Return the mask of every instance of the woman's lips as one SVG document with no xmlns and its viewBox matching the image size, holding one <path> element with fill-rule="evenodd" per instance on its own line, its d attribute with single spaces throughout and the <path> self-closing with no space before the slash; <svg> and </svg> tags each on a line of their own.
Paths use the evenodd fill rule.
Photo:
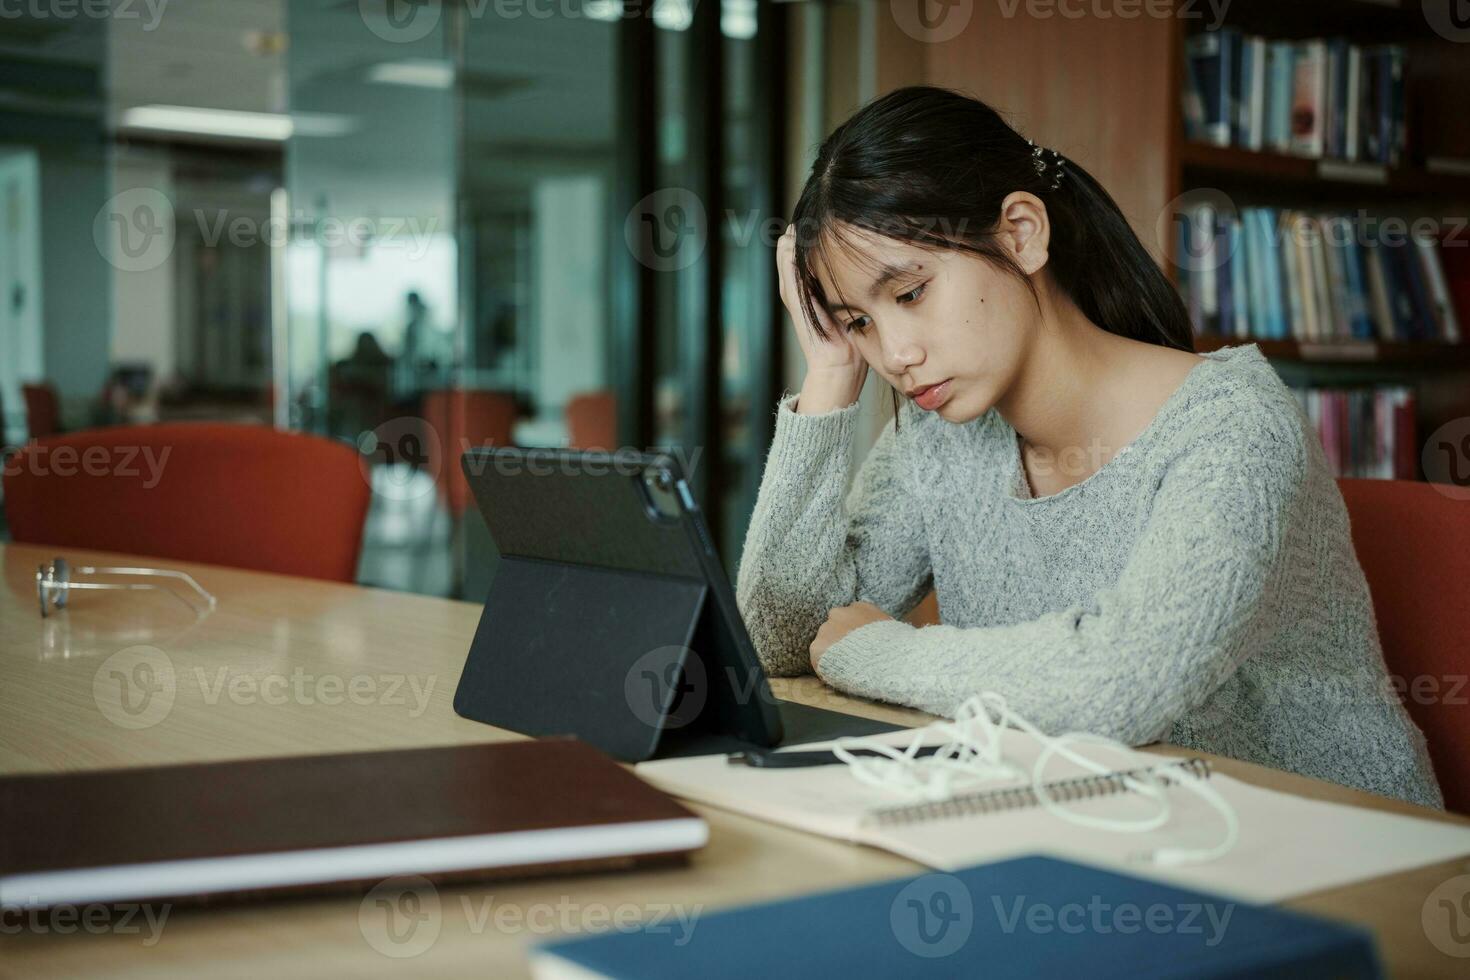
<svg viewBox="0 0 1470 980">
<path fill-rule="evenodd" d="M 926 411 L 932 411 L 941 406 L 950 394 L 952 379 L 948 379 L 920 390 L 913 398 L 914 402 Z"/>
</svg>

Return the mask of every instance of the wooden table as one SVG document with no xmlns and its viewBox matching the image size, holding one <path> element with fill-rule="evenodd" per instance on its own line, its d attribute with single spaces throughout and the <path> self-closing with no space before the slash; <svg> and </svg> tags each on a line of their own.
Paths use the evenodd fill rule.
<svg viewBox="0 0 1470 980">
<path fill-rule="evenodd" d="M 198 623 L 183 605 L 163 594 L 78 593 L 66 614 L 42 620 L 35 600 L 34 572 L 56 549 L 0 546 L 0 773 L 36 772 L 494 741 L 518 736 L 459 718 L 452 710 L 453 692 L 480 610 L 475 604 L 207 566 L 165 563 L 189 571 L 219 598 L 218 609 Z M 788 830 L 711 808 L 695 807 L 711 824 L 711 842 L 687 867 L 439 888 L 438 937 L 415 957 L 388 956 L 408 949 L 385 942 L 378 911 L 355 895 L 171 910 L 161 928 L 60 935 L 29 926 L 0 936 L 0 976 L 294 977 L 526 976 L 525 946 L 554 933 L 606 926 L 615 916 L 694 915 L 716 908 L 917 873 L 920 866 L 880 851 Z M 1470 960 L 1449 958 L 1430 942 L 1420 921 L 1424 903 L 1435 886 L 1470 869 L 1470 861 L 1458 860 L 1293 900 L 1289 906 L 1363 924 L 1373 931 L 1392 975 L 1407 977 L 1465 976 Z M 1353 790 L 1223 759 L 1219 768 L 1241 779 L 1318 798 L 1451 819 Z M 812 678 L 773 682 L 781 696 L 898 721 L 921 722 L 920 714 L 841 697 Z M 172 694 L 158 671 L 151 679 L 157 701 L 134 701 L 132 715 L 93 693 L 145 662 L 172 674 Z M 132 559 L 67 551 L 72 564 L 129 563 Z"/>
</svg>

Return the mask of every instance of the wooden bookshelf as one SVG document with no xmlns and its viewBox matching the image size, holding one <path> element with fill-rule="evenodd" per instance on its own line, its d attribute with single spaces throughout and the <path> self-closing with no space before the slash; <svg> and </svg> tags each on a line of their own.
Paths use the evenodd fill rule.
<svg viewBox="0 0 1470 980">
<path fill-rule="evenodd" d="M 1237 186 L 1250 182 L 1266 182 L 1282 192 L 1297 193 L 1303 202 L 1328 197 L 1371 201 L 1386 197 L 1431 196 L 1470 200 L 1470 175 L 1431 172 L 1425 168 L 1413 166 L 1388 167 L 1381 164 L 1299 156 L 1216 145 L 1181 139 L 1178 149 L 1178 160 L 1184 186 L 1212 186 L 1218 183 Z"/>
<path fill-rule="evenodd" d="M 1256 344 L 1268 359 L 1309 364 L 1358 364 L 1422 368 L 1461 369 L 1470 367 L 1470 343 L 1392 342 L 1355 340 L 1333 341 L 1261 340 L 1251 338 L 1225 337 L 1214 334 L 1198 334 L 1195 341 L 1196 350 L 1204 352 L 1248 344 Z"/>
<path fill-rule="evenodd" d="M 1470 61 L 1465 46 L 1441 37 L 1428 25 L 1419 2 L 1383 3 L 1364 0 L 1235 0 L 1225 12 L 1224 24 L 1262 37 L 1292 39 L 1343 37 L 1356 45 L 1402 44 L 1406 53 L 1406 100 L 1408 145 L 1398 166 L 1315 158 L 1194 141 L 1185 136 L 1181 97 L 1187 33 L 1199 27 L 1180 22 L 1175 31 L 1171 60 L 1176 72 L 1170 90 L 1173 111 L 1168 148 L 1169 198 L 1206 187 L 1224 193 L 1239 206 L 1265 206 L 1296 210 L 1359 211 L 1411 220 L 1420 216 L 1439 218 L 1448 233 L 1455 216 L 1470 215 L 1470 175 L 1432 170 L 1424 162 L 1431 158 L 1470 159 L 1470 131 L 1464 127 L 1463 93 L 1470 91 Z M 1335 388 L 1382 384 L 1407 386 L 1414 391 L 1419 439 L 1451 420 L 1470 415 L 1470 343 L 1273 340 L 1204 334 L 1196 337 L 1196 349 L 1203 351 L 1254 343 L 1292 384 Z M 1172 253 L 1174 241 L 1159 243 Z"/>
<path fill-rule="evenodd" d="M 1403 43 L 1424 36 L 1426 24 L 1421 7 L 1422 0 L 1231 0 L 1225 19 L 1226 24 L 1247 27 L 1254 32 L 1294 39 L 1335 35 L 1354 37 L 1373 43 Z"/>
</svg>

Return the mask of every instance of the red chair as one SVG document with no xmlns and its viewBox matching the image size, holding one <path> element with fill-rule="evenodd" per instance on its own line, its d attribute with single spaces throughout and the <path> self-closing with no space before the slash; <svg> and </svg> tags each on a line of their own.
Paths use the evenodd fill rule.
<svg viewBox="0 0 1470 980">
<path fill-rule="evenodd" d="M 427 441 L 429 471 L 435 474 L 441 497 L 455 517 L 462 515 L 472 498 L 463 475 L 460 461 L 466 448 L 482 448 L 490 446 L 510 446 L 513 442 L 512 432 L 517 412 L 514 396 L 502 392 L 454 389 L 429 391 L 424 395 L 423 418 L 436 438 Z"/>
<path fill-rule="evenodd" d="M 572 448 L 611 451 L 617 448 L 617 406 L 615 394 L 611 391 L 592 391 L 573 396 L 567 403 L 565 411 L 569 434 L 569 441 Z"/>
<path fill-rule="evenodd" d="M 44 383 L 22 385 L 22 392 L 26 410 L 29 435 L 31 439 L 41 439 L 57 434 L 60 430 L 60 420 L 59 399 L 53 385 Z"/>
<path fill-rule="evenodd" d="M 27 444 L 6 468 L 4 482 L 7 518 L 15 541 L 215 564 L 345 582 L 354 581 L 371 489 L 354 448 L 314 436 L 287 433 L 263 426 L 204 423 L 96 428 Z"/>
<path fill-rule="evenodd" d="M 1470 813 L 1470 687 L 1464 682 L 1470 668 L 1466 639 L 1470 634 L 1470 501 L 1452 498 L 1430 483 L 1343 478 L 1338 482 L 1348 509 L 1355 548 L 1370 588 L 1389 673 L 1402 680 L 1406 708 L 1424 733 L 1449 810 Z"/>
</svg>

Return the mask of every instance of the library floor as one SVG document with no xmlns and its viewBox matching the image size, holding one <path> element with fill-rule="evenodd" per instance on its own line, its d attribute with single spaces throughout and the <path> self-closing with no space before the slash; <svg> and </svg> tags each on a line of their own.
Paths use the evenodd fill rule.
<svg viewBox="0 0 1470 980">
<path fill-rule="evenodd" d="M 454 595 L 453 520 L 441 501 L 433 479 L 424 472 L 397 464 L 374 467 L 374 491 L 365 526 L 357 577 L 359 584 L 439 596 Z"/>
</svg>

